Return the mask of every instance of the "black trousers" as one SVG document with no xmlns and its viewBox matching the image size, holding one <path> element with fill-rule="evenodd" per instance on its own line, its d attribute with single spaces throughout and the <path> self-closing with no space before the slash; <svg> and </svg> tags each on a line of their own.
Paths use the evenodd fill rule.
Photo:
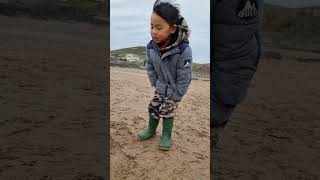
<svg viewBox="0 0 320 180">
<path fill-rule="evenodd" d="M 222 101 L 218 98 L 214 92 L 211 98 L 210 112 L 211 126 L 214 128 L 224 127 L 228 122 L 236 106 L 237 105 L 229 105 L 222 103 Z"/>
</svg>

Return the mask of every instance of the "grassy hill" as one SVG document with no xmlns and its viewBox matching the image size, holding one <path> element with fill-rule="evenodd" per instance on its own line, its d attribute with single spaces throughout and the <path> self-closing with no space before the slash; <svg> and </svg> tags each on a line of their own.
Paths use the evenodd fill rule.
<svg viewBox="0 0 320 180">
<path fill-rule="evenodd" d="M 192 67 L 193 75 L 193 76 L 197 76 L 201 77 L 210 78 L 210 66 L 209 62 L 208 64 L 201 64 L 193 63 Z"/>
<path fill-rule="evenodd" d="M 125 54 L 134 54 L 140 57 L 140 59 L 145 59 L 146 57 L 146 47 L 144 46 L 138 46 L 136 47 L 132 47 L 119 49 L 115 50 L 111 50 L 111 56 L 115 56 L 124 57 L 127 55 Z"/>
</svg>

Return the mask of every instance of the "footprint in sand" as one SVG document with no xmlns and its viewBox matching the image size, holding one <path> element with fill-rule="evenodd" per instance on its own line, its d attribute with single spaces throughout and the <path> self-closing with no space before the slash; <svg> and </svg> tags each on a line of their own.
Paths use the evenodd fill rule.
<svg viewBox="0 0 320 180">
<path fill-rule="evenodd" d="M 199 138 L 209 137 L 209 131 L 207 132 L 205 131 L 201 131 L 201 132 L 198 130 L 190 126 L 188 126 L 188 129 L 186 131 L 192 134 L 194 135 L 192 136 L 201 137 Z"/>
<path fill-rule="evenodd" d="M 138 124 L 145 121 L 144 118 L 143 118 L 139 116 L 136 116 L 132 118 L 133 125 L 134 124 Z"/>
<path fill-rule="evenodd" d="M 187 151 L 186 151 L 182 149 L 180 150 L 183 154 L 187 154 Z"/>
<path fill-rule="evenodd" d="M 199 159 L 203 160 L 207 158 L 203 155 L 197 152 L 193 152 L 192 154 L 198 159 Z"/>
</svg>

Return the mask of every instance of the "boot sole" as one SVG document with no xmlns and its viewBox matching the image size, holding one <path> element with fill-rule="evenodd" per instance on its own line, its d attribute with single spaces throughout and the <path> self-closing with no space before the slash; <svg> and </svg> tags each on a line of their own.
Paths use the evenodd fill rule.
<svg viewBox="0 0 320 180">
<path fill-rule="evenodd" d="M 159 150 L 168 151 L 171 149 L 169 148 L 163 147 L 159 147 Z"/>
</svg>

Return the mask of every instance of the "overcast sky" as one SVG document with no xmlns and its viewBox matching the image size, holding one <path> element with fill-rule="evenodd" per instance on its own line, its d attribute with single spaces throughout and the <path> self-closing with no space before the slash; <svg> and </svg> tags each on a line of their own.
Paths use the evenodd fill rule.
<svg viewBox="0 0 320 180">
<path fill-rule="evenodd" d="M 137 46 L 146 46 L 151 39 L 149 31 L 150 27 L 150 18 L 152 11 L 154 0 L 138 0 L 134 1 L 130 0 L 111 0 L 110 8 L 111 10 L 110 14 L 111 18 L 110 25 L 110 45 L 112 50 L 122 48 Z M 210 63 L 210 51 L 209 53 L 210 45 L 210 0 L 203 0 L 199 1 L 191 0 L 175 0 L 180 6 L 181 13 L 185 18 L 191 29 L 191 35 L 189 39 L 191 47 L 192 47 L 194 62 L 199 63 Z"/>
</svg>

